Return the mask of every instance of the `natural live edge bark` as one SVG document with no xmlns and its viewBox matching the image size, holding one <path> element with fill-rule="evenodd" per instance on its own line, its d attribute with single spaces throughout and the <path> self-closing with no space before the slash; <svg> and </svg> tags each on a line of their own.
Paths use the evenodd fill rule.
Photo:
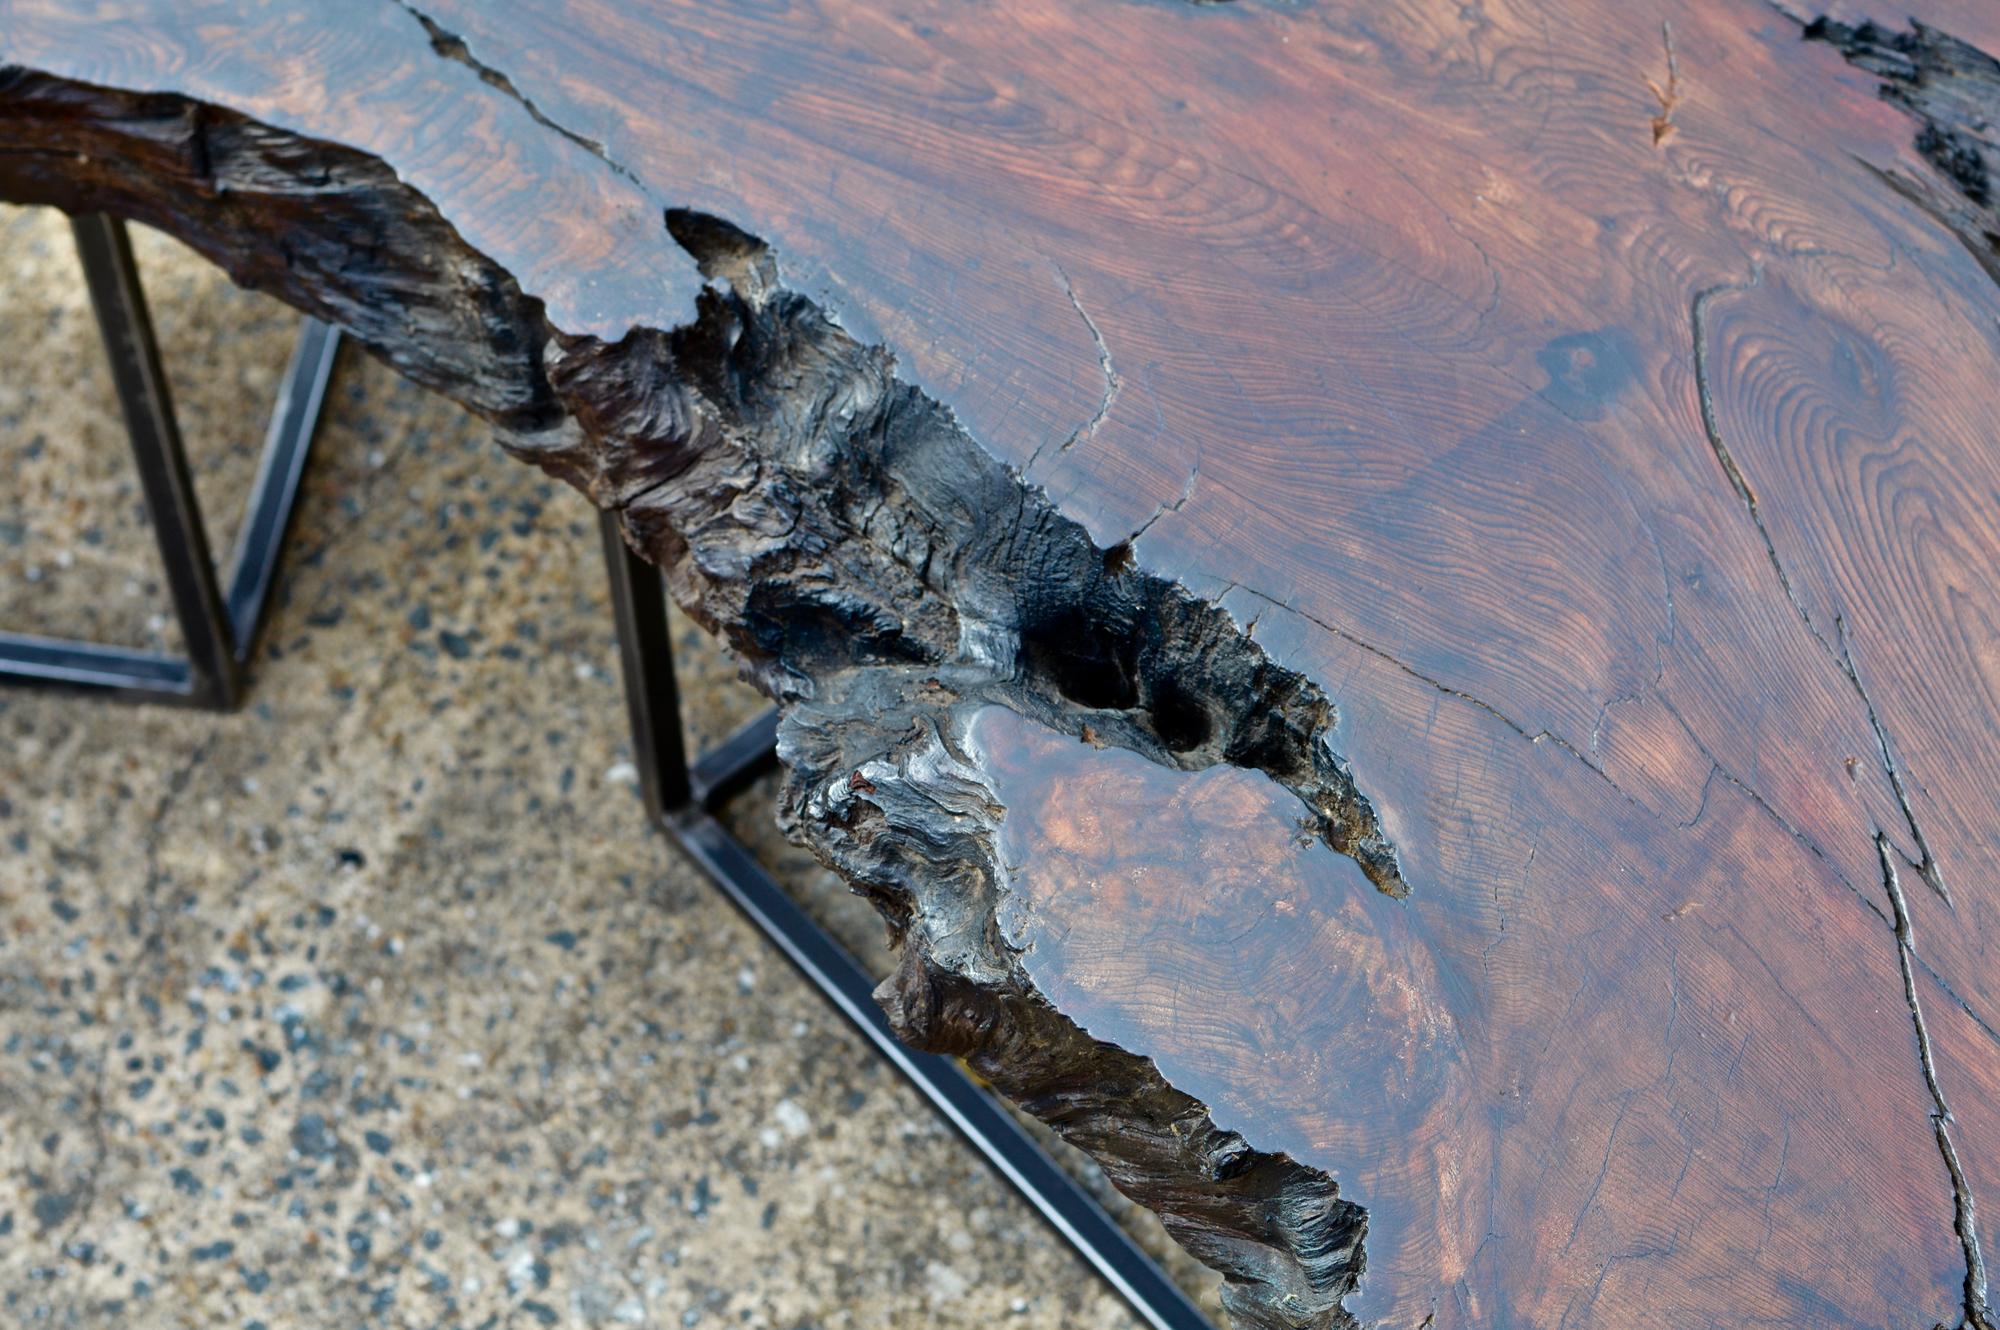
<svg viewBox="0 0 2000 1330">
<path fill-rule="evenodd" d="M 2000 198 L 1996 198 L 1996 171 L 2000 169 L 2000 60 L 1949 34 L 1915 20 L 1907 31 L 1891 30 L 1869 20 L 1852 26 L 1824 16 L 1808 19 L 1796 14 L 1804 39 L 1832 44 L 1851 64 L 1878 76 L 1880 97 L 1911 115 L 1918 123 L 1914 148 L 1936 171 L 1936 178 L 1923 179 L 1892 171 L 1879 172 L 1886 182 L 1948 227 L 1995 281 L 2000 281 Z"/>
<path fill-rule="evenodd" d="M 1224 1300 L 1243 1325 L 1351 1326 L 1340 1304 L 1362 1271 L 1365 1216 L 1327 1175 L 1220 1129 L 1145 1058 L 1094 1040 L 1035 991 L 1001 935 L 995 837 L 1001 809 L 950 740 L 973 705 L 992 701 L 1184 770 L 1224 762 L 1264 772 L 1300 797 L 1304 822 L 1393 896 L 1408 890 L 1370 806 L 1327 741 L 1336 711 L 1319 687 L 1274 663 L 1219 608 L 1135 567 L 1128 545 L 1105 550 L 967 435 L 944 407 L 897 379 L 890 357 L 851 338 L 811 302 L 783 288 L 769 250 L 725 221 L 685 211 L 663 219 L 709 280 L 692 323 L 603 341 L 550 327 L 542 303 L 469 245 L 429 203 L 377 159 L 173 95 L 130 94 L 4 67 L 0 84 L 0 197 L 146 221 L 185 240 L 246 284 L 342 325 L 402 373 L 461 402 L 499 428 L 504 446 L 621 513 L 629 539 L 667 570 L 676 599 L 739 653 L 757 683 L 787 706 L 787 825 L 882 908 L 905 942 L 901 969 L 881 995 L 900 1033 L 915 1044 L 967 1056 L 995 1083 L 1101 1160 L 1120 1189 L 1159 1212 L 1175 1236 L 1228 1277 Z M 945 816 L 942 794 L 976 816 Z"/>
</svg>

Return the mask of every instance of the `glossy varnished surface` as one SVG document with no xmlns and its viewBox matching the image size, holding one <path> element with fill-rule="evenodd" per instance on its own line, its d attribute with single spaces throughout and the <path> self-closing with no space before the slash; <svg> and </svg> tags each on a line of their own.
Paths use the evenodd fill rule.
<svg viewBox="0 0 2000 1330">
<path fill-rule="evenodd" d="M 1459 1174 L 1467 1165 L 1454 1121 L 1469 1092 L 1460 1030 L 1419 911 L 1372 888 L 1354 865 L 1301 828 L 1296 801 L 1259 775 L 1223 765 L 1188 774 L 1052 732 L 997 706 L 975 715 L 968 736 L 1007 810 L 999 843 L 1011 890 L 999 922 L 1038 986 L 1095 1036 L 1128 1048 L 1152 1049 L 1169 1081 L 1211 1106 L 1219 1124 L 1304 1157 L 1337 1150 L 1343 1194 L 1368 1206 L 1368 1251 L 1385 1267 L 1348 1306 L 1366 1319 L 1393 1309 L 1401 1289 L 1386 1257 L 1416 1240 L 1434 1202 L 1413 1201 L 1404 1171 L 1414 1151 Z"/>
<path fill-rule="evenodd" d="M 1935 1189 L 1951 1186 L 1926 1135 L 1922 1085 L 1908 1086 L 1909 1019 L 1900 1002 L 1894 949 L 1871 946 L 1868 923 L 1817 914 L 1808 890 L 1787 883 L 1748 903 L 1694 867 L 1715 842 L 1646 847 L 1672 881 L 1657 883 L 1630 860 L 1561 884 L 1538 909 L 1519 878 L 1486 886 L 1506 921 L 1487 936 L 1465 922 L 1465 897 L 1422 889 L 1401 903 L 1370 890 L 1351 864 L 1300 832 L 1295 803 L 1260 777 L 1224 766 L 1189 775 L 1052 734 L 995 707 L 972 730 L 1008 811 L 1002 847 L 1019 904 L 1002 918 L 1038 984 L 1097 1037 L 1155 1052 L 1169 1080 L 1212 1105 L 1219 1123 L 1306 1159 L 1338 1160 L 1344 1195 L 1368 1207 L 1370 1270 L 1350 1307 L 1368 1319 L 1428 1304 L 1432 1263 L 1464 1266 L 1439 1317 L 1471 1324 L 1538 1324 L 1549 1308 L 1578 1304 L 1571 1323 L 1626 1323 L 1626 1307 L 1594 1304 L 1639 1241 L 1694 1280 L 1726 1280 L 1739 1309 L 1725 1324 L 1791 1323 L 1801 1296 L 1848 1309 L 1830 1323 L 1905 1324 L 1907 1289 L 1929 1284 L 1951 1293 L 1960 1265 Z M 1648 1303 L 1671 1324 L 1692 1300 L 1653 1290 Z M 1803 852 L 1774 851 L 1772 869 L 1804 876 Z"/>
<path fill-rule="evenodd" d="M 982 720 L 1008 817 L 1014 928 L 1038 985 L 1087 1028 L 1144 1055 L 1253 1142 L 1327 1171 L 1372 1215 L 1360 1312 L 1393 1325 L 1950 1325 L 1967 1306 L 1963 1198 L 2000 1194 L 2000 456 L 1992 434 L 2000 294 L 1972 253 L 1881 171 L 1930 180 L 1909 116 L 1876 97 L 1876 81 L 1757 0 L 1444 4 L 775 4 L 746 10 L 621 0 L 553 7 L 440 0 L 418 16 L 399 5 L 0 4 L 0 59 L 109 86 L 175 91 L 380 157 L 575 333 L 683 322 L 700 278 L 657 220 L 663 207 L 713 212 L 776 246 L 791 284 L 822 302 L 1107 546 L 1218 601 L 1341 708 L 1333 741 L 1383 820 L 1411 894 L 1392 902 L 1331 852 L 1293 845 L 1291 798 L 1260 776 L 1220 767 L 1192 776 Z M 2000 50 L 1996 10 L 1944 0 L 1899 5 L 1974 44 Z M 1954 1180 L 1932 1119 L 1946 1099 Z"/>
</svg>

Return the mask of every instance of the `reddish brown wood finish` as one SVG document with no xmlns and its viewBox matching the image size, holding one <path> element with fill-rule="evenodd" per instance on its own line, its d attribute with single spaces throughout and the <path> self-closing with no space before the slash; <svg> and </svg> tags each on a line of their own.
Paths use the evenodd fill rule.
<svg viewBox="0 0 2000 1330">
<path fill-rule="evenodd" d="M 1340 708 L 1332 739 L 1397 852 L 1408 897 L 1378 894 L 1344 858 L 1297 844 L 1297 801 L 1262 776 L 1223 765 L 1192 775 L 987 714 L 973 728 L 1004 805 L 1017 939 L 1036 985 L 1086 1030 L 1143 1056 L 1253 1144 L 1328 1173 L 1369 1215 L 1366 1276 L 1349 1310 L 1386 1326 L 1947 1326 L 1986 1317 L 1973 1202 L 2000 1205 L 2000 291 L 1934 203 L 1950 192 L 1875 78 L 1759 0 L 1183 4 L 1146 0 L 708 5 L 609 0 L 558 6 L 431 0 L 424 6 L 0 2 L 0 61 L 105 88 L 171 92 L 382 160 L 568 332 L 604 338 L 688 321 L 701 276 L 658 219 L 670 207 L 719 215 L 776 247 L 787 283 L 832 311 L 1111 551 L 1215 601 Z M 1985 50 L 2000 50 L 2000 11 L 1974 0 L 1903 0 L 1924 19 Z M 51 197 L 62 163 L 28 164 L 0 141 L 0 179 Z"/>
</svg>

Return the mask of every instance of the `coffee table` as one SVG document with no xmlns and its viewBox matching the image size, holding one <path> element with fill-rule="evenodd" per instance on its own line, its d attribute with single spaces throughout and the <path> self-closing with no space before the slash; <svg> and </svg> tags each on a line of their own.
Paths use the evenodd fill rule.
<svg viewBox="0 0 2000 1330">
<path fill-rule="evenodd" d="M 1250 1325 L 1992 1325 L 1978 1201 L 2000 1195 L 2000 460 L 1993 441 L 2000 221 L 1993 204 L 2000 12 L 1970 0 L 1919 0 L 1882 27 L 1743 0 L 1191 4 L 1159 0 L 698 5 L 694 3 L 0 2 L 0 196 L 154 223 L 494 422 L 508 451 L 582 488 L 780 704 L 788 828 L 882 907 L 903 948 L 882 1002 L 903 1038 L 956 1056 L 1082 1147 L 1228 1280 L 1232 1313 Z"/>
</svg>

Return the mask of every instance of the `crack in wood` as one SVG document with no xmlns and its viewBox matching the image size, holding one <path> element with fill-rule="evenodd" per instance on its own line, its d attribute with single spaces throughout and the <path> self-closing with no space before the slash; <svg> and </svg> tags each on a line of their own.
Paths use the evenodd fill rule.
<svg viewBox="0 0 2000 1330">
<path fill-rule="evenodd" d="M 1079 298 L 1069 275 L 1060 263 L 1051 261 L 1069 302 L 1084 324 L 1092 339 L 1104 385 L 1098 406 L 1091 417 L 1068 435 L 1058 447 L 1058 453 L 1067 453 L 1080 441 L 1094 438 L 1109 415 L 1121 392 L 1123 381 L 1115 367 L 1108 345 L 1100 329 Z M 1023 476 L 1031 474 L 1044 450 L 1044 445 L 1038 445 L 1021 469 Z"/>
<path fill-rule="evenodd" d="M 1952 1115 L 1937 1073 L 1932 1045 L 1915 982 L 1916 950 L 1907 903 L 1901 889 L 1894 855 L 1885 836 L 1878 832 L 1875 841 L 1882 869 L 1885 890 L 1891 903 L 1904 995 L 1914 1027 L 1921 1069 L 1933 1106 L 1932 1121 L 1937 1145 L 1952 1182 L 1954 1197 L 1954 1227 L 1965 1255 L 1964 1330 L 1993 1330 L 1987 1300 L 1987 1278 L 1978 1234 L 1975 1202 L 1951 1134 Z"/>
<path fill-rule="evenodd" d="M 1661 29 L 1666 61 L 1667 78 L 1664 85 L 1650 78 L 1645 80 L 1659 107 L 1651 122 L 1652 142 L 1655 147 L 1662 146 L 1679 130 L 1672 119 L 1682 100 L 1677 56 L 1670 22 L 1662 20 Z"/>
<path fill-rule="evenodd" d="M 1835 615 L 1838 649 L 1819 629 L 1800 600 L 1778 554 L 1755 497 L 1739 466 L 1730 454 L 1716 422 L 1707 361 L 1705 317 L 1707 300 L 1720 292 L 1751 289 L 1757 284 L 1720 285 L 1698 292 L 1692 306 L 1697 390 L 1705 432 L 1712 450 L 1747 511 L 1763 543 L 1770 564 L 1787 599 L 1803 625 L 1835 663 L 1858 695 L 1877 743 L 1879 759 L 1921 858 L 1912 865 L 1948 906 L 1953 900 L 1935 857 L 1917 819 L 1885 727 L 1861 679 L 1846 638 L 1844 618 Z"/>
<path fill-rule="evenodd" d="M 539 124 L 598 157 L 613 171 L 635 185 L 646 188 L 635 173 L 613 158 L 604 144 L 564 125 L 547 115 L 533 99 L 524 94 L 506 73 L 478 59 L 461 36 L 445 28 L 423 11 L 404 0 L 392 1 L 421 25 L 434 52 L 441 57 L 463 65 L 475 72 L 483 81 L 516 102 Z"/>
<path fill-rule="evenodd" d="M 1093 341 L 1104 382 L 1104 387 L 1100 403 L 1094 415 L 1062 444 L 1059 451 L 1067 452 L 1080 440 L 1093 438 L 1111 412 L 1122 388 L 1122 380 L 1115 367 L 1108 345 L 1099 327 L 1082 303 L 1067 272 L 1057 265 L 1068 300 L 1084 323 Z"/>
<path fill-rule="evenodd" d="M 1182 492 L 1176 499 L 1160 503 L 1155 511 L 1118 546 L 1129 552 L 1137 543 L 1165 514 L 1180 512 L 1193 497 L 1200 474 L 1200 464 L 1198 458 L 1185 480 Z"/>
<path fill-rule="evenodd" d="M 1698 403 L 1707 441 L 1747 512 L 1763 544 L 1770 565 L 1789 604 L 1804 627 L 1847 680 L 1862 706 L 1877 745 L 1877 757 L 1920 856 L 1911 865 L 1948 907 L 1954 903 L 1940 867 L 1919 822 L 1887 731 L 1867 690 L 1848 645 L 1843 615 L 1834 616 L 1838 644 L 1828 639 L 1811 618 L 1781 560 L 1754 493 L 1726 445 L 1716 418 L 1708 361 L 1706 314 L 1708 301 L 1722 292 L 1753 290 L 1761 279 L 1761 268 L 1748 284 L 1722 284 L 1704 289 L 1695 295 L 1691 310 Z"/>
</svg>

